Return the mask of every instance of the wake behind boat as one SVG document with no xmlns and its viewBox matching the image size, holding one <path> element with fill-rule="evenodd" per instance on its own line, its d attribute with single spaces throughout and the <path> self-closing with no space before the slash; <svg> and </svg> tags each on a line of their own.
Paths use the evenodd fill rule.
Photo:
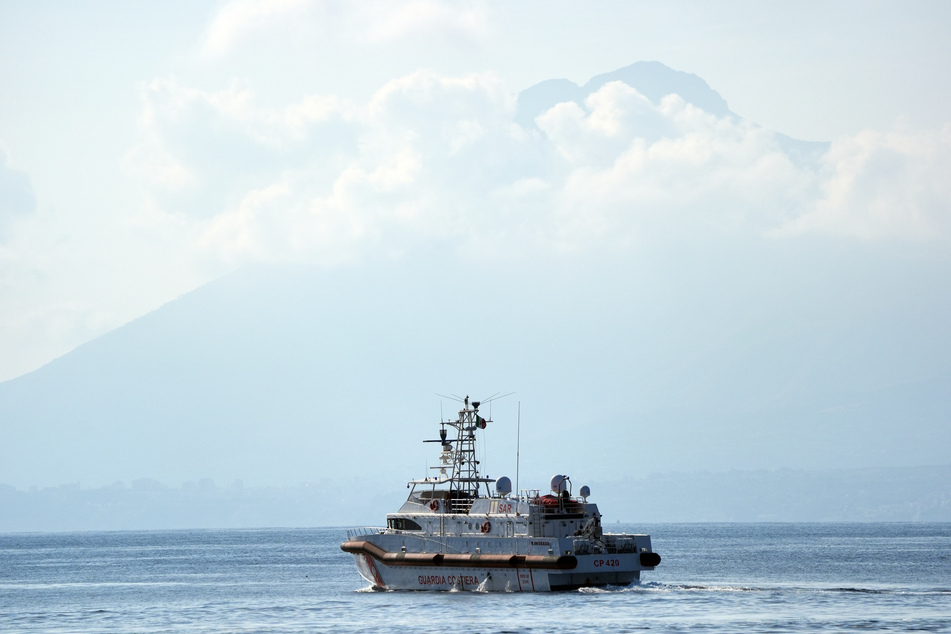
<svg viewBox="0 0 951 634">
<path fill-rule="evenodd" d="M 353 554 L 359 573 L 376 588 L 406 590 L 476 589 L 490 591 L 546 591 L 610 585 L 627 585 L 639 579 L 641 570 L 652 570 L 662 559 L 652 551 L 650 535 L 603 533 L 597 505 L 587 501 L 591 491 L 585 485 L 573 496 L 569 477 L 556 474 L 550 481 L 551 494 L 540 495 L 540 490 L 530 489 L 513 494 L 509 477 L 493 479 L 480 476 L 476 454 L 477 432 L 482 432 L 490 421 L 479 415 L 479 403 L 466 397 L 456 420 L 440 422 L 439 441 L 441 449 L 437 475 L 410 481 L 411 494 L 397 513 L 387 514 L 387 527 L 351 529 L 340 549 Z"/>
</svg>

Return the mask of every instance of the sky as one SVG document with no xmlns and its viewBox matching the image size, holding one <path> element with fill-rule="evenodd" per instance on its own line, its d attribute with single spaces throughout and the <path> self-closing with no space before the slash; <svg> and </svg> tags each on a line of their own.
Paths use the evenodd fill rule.
<svg viewBox="0 0 951 634">
<path fill-rule="evenodd" d="M 304 263 L 322 268 L 355 267 L 378 255 L 394 258 L 442 244 L 460 259 L 501 258 L 515 250 L 556 258 L 655 245 L 736 240 L 763 245 L 823 239 L 946 264 L 951 243 L 951 82 L 951 5 L 945 2 L 517 2 L 354 2 L 286 0 L 215 2 L 3 2 L 0 15 L 0 380 L 14 379 L 244 264 Z M 566 78 L 580 85 L 599 74 L 650 59 L 703 78 L 743 120 L 714 119 L 674 98 L 654 105 L 625 85 L 607 85 L 581 107 L 561 104 L 536 118 L 537 131 L 513 124 L 517 93 L 545 79 Z M 831 144 L 827 153 L 807 166 L 784 157 L 767 131 Z"/>
</svg>

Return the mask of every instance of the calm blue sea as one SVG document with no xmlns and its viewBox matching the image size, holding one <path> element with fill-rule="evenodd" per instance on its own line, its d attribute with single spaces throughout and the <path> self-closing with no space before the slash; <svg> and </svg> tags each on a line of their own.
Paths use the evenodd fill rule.
<svg viewBox="0 0 951 634">
<path fill-rule="evenodd" d="M 223 530 L 0 535 L 0 632 L 203 632 L 420 631 L 461 632 L 680 631 L 951 631 L 951 524 L 699 524 L 615 525 L 612 530 L 643 530 L 652 534 L 654 548 L 663 555 L 663 564 L 635 587 L 547 594 L 510 594 L 386 592 L 367 591 L 349 556 L 338 550 L 346 532 L 341 529 Z"/>
</svg>

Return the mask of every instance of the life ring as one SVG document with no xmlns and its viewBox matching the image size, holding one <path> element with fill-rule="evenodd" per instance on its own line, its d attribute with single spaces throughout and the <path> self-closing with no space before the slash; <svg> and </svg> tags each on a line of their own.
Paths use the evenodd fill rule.
<svg viewBox="0 0 951 634">
<path fill-rule="evenodd" d="M 491 525 L 489 521 L 487 521 L 482 524 L 481 528 L 481 532 L 484 533 L 489 533 L 491 530 Z"/>
<path fill-rule="evenodd" d="M 430 503 L 429 508 L 434 512 L 438 511 L 439 507 L 439 501 L 437 500 L 432 500 Z"/>
</svg>

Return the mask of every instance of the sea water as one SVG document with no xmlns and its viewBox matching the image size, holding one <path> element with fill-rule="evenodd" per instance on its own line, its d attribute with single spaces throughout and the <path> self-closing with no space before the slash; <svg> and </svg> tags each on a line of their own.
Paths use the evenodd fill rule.
<svg viewBox="0 0 951 634">
<path fill-rule="evenodd" d="M 295 529 L 108 532 L 0 535 L 0 632 L 201 632 L 422 631 L 429 632 L 712 631 L 951 631 L 951 524 L 877 523 L 873 524 L 698 524 L 610 525 L 610 531 L 647 531 L 664 560 L 655 571 L 645 572 L 638 586 L 553 593 L 407 592 L 371 591 L 357 573 L 351 556 L 339 550 L 345 529 Z"/>
</svg>

